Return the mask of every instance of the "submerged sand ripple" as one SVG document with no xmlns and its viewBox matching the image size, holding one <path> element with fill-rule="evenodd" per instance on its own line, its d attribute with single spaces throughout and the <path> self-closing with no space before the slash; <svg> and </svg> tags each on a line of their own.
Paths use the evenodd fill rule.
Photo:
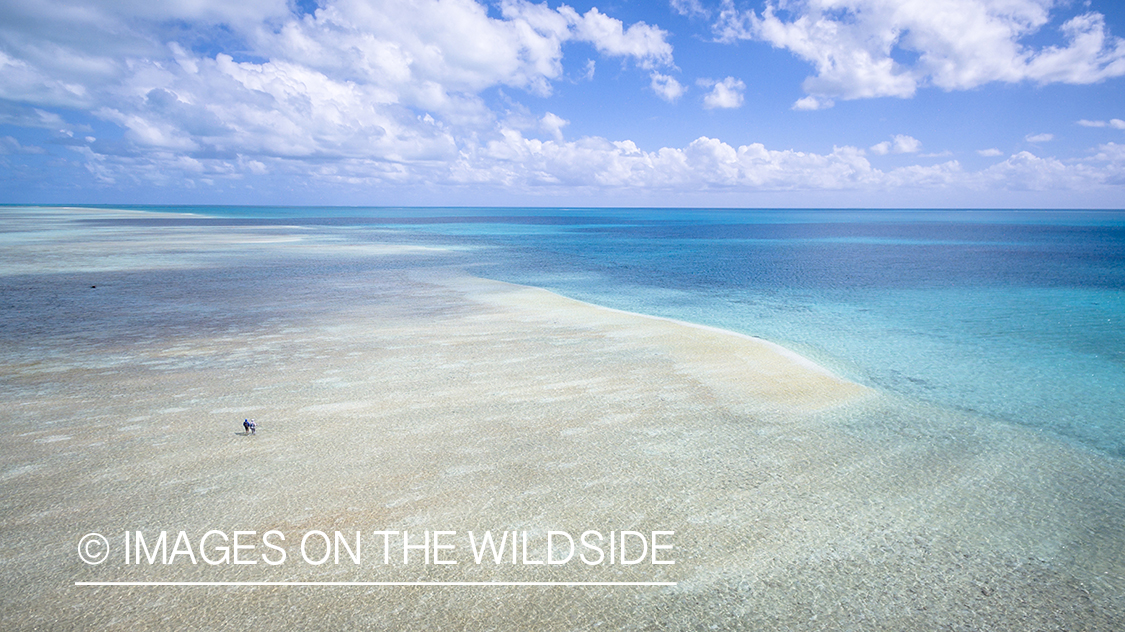
<svg viewBox="0 0 1125 632">
<path fill-rule="evenodd" d="M 1121 461 L 964 412 L 906 401 L 845 381 L 785 349 L 744 336 L 591 306 L 538 290 L 467 277 L 438 258 L 423 261 L 398 254 L 331 255 L 258 242 L 269 265 L 227 251 L 215 229 L 197 228 L 204 252 L 166 255 L 180 267 L 67 267 L 67 238 L 53 236 L 58 272 L 35 275 L 18 266 L 2 276 L 5 304 L 0 457 L 0 571 L 7 587 L 0 602 L 3 629 L 68 628 L 551 629 L 1121 629 L 1125 624 L 1125 470 Z M 83 533 L 163 530 L 200 534 L 208 529 L 302 532 L 309 530 L 525 530 L 540 539 L 547 530 L 675 530 L 675 565 L 597 566 L 302 564 L 240 566 L 83 564 L 74 553 Z M 275 581 L 675 581 L 675 587 L 78 587 L 74 581 Z M 116 239 L 161 253 L 164 232 L 143 228 L 117 230 Z M 256 417 L 259 435 L 240 436 L 244 416 Z M 118 256 L 81 243 L 82 257 Z"/>
</svg>

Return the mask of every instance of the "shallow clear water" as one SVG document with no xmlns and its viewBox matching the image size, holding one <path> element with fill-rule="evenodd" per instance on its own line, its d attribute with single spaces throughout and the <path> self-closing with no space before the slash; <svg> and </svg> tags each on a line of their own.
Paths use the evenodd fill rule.
<svg viewBox="0 0 1125 632">
<path fill-rule="evenodd" d="M 245 628 L 244 622 L 281 620 L 301 629 L 520 629 L 697 629 L 880 629 L 1125 629 L 1125 459 L 1121 458 L 1122 214 L 508 209 L 176 209 L 185 215 L 9 209 L 0 229 L 0 359 L 5 433 L 0 436 L 0 575 L 15 579 L 0 601 L 0 628 Z M 251 565 L 83 563 L 74 552 L 84 533 L 114 533 L 276 529 L 289 534 L 291 562 L 301 533 L 311 529 L 512 530 L 665 529 L 676 532 L 676 565 L 602 568 L 407 564 Z M 733 329 L 776 340 L 848 376 L 903 396 L 867 396 L 815 413 L 800 405 L 838 396 L 835 388 L 804 387 L 801 370 L 754 389 L 771 362 L 725 336 L 576 305 L 544 294 L 467 278 L 464 273 L 547 287 L 591 302 Z M 658 591 L 621 587 L 89 587 L 76 581 L 359 581 L 592 580 L 676 580 Z M 258 435 L 243 437 L 242 419 L 257 416 Z"/>
<path fill-rule="evenodd" d="M 480 276 L 537 286 L 602 305 L 726 328 L 783 343 L 853 379 L 889 390 L 1038 428 L 1115 455 L 1125 456 L 1125 240 L 1125 213 L 1084 211 L 743 211 L 684 209 L 457 209 L 158 207 L 162 210 L 207 214 L 217 224 L 278 224 L 306 226 L 350 240 L 455 245 L 465 248 L 459 262 Z"/>
</svg>

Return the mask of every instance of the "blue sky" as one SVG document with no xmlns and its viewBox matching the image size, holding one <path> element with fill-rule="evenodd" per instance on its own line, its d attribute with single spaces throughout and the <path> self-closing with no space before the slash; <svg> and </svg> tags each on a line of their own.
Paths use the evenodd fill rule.
<svg viewBox="0 0 1125 632">
<path fill-rule="evenodd" d="M 697 0 L 536 3 L 519 0 L 240 0 L 115 0 L 8 0 L 0 6 L 0 203 L 267 204 L 814 207 L 1125 207 L 1125 9 L 1120 2 L 1041 0 Z"/>
</svg>

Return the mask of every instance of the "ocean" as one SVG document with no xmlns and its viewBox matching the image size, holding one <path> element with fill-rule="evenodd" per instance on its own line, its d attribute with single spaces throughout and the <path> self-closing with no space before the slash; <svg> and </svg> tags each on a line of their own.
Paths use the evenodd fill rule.
<svg viewBox="0 0 1125 632">
<path fill-rule="evenodd" d="M 707 629 L 738 630 L 1125 629 L 1125 332 L 1125 212 L 634 209 L 163 207 L 110 208 L 7 207 L 0 211 L 0 499 L 0 574 L 14 586 L 0 598 L 0 628 L 125 629 L 292 627 L 304 629 Z M 551 563 L 551 533 L 646 534 L 674 563 Z M 521 564 L 474 562 L 472 537 L 490 531 L 521 536 Z M 236 556 L 232 563 L 197 560 L 180 547 Z M 168 559 L 149 552 L 164 534 Z M 243 419 L 256 419 L 258 433 L 245 435 Z"/>
<path fill-rule="evenodd" d="M 482 277 L 538 287 L 599 305 L 718 327 L 770 340 L 797 351 L 852 380 L 921 401 L 932 402 L 1032 428 L 1114 456 L 1125 457 L 1125 227 L 1125 212 L 994 210 L 801 210 L 474 208 L 131 207 L 207 215 L 215 224 L 300 225 L 342 241 L 406 243 L 457 249 L 457 265 Z"/>
</svg>

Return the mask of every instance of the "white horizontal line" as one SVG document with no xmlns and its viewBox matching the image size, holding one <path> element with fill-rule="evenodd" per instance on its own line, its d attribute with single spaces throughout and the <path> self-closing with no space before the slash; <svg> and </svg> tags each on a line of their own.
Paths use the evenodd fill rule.
<svg viewBox="0 0 1125 632">
<path fill-rule="evenodd" d="M 537 582 L 501 581 L 493 581 L 473 582 L 469 581 L 439 582 L 409 581 L 361 582 L 269 581 L 228 581 L 200 582 L 151 581 L 127 582 L 123 581 L 87 582 L 77 581 L 74 586 L 259 586 L 676 586 L 678 582 L 612 582 L 578 581 L 572 582 L 560 581 L 556 582 L 544 581 Z"/>
</svg>

